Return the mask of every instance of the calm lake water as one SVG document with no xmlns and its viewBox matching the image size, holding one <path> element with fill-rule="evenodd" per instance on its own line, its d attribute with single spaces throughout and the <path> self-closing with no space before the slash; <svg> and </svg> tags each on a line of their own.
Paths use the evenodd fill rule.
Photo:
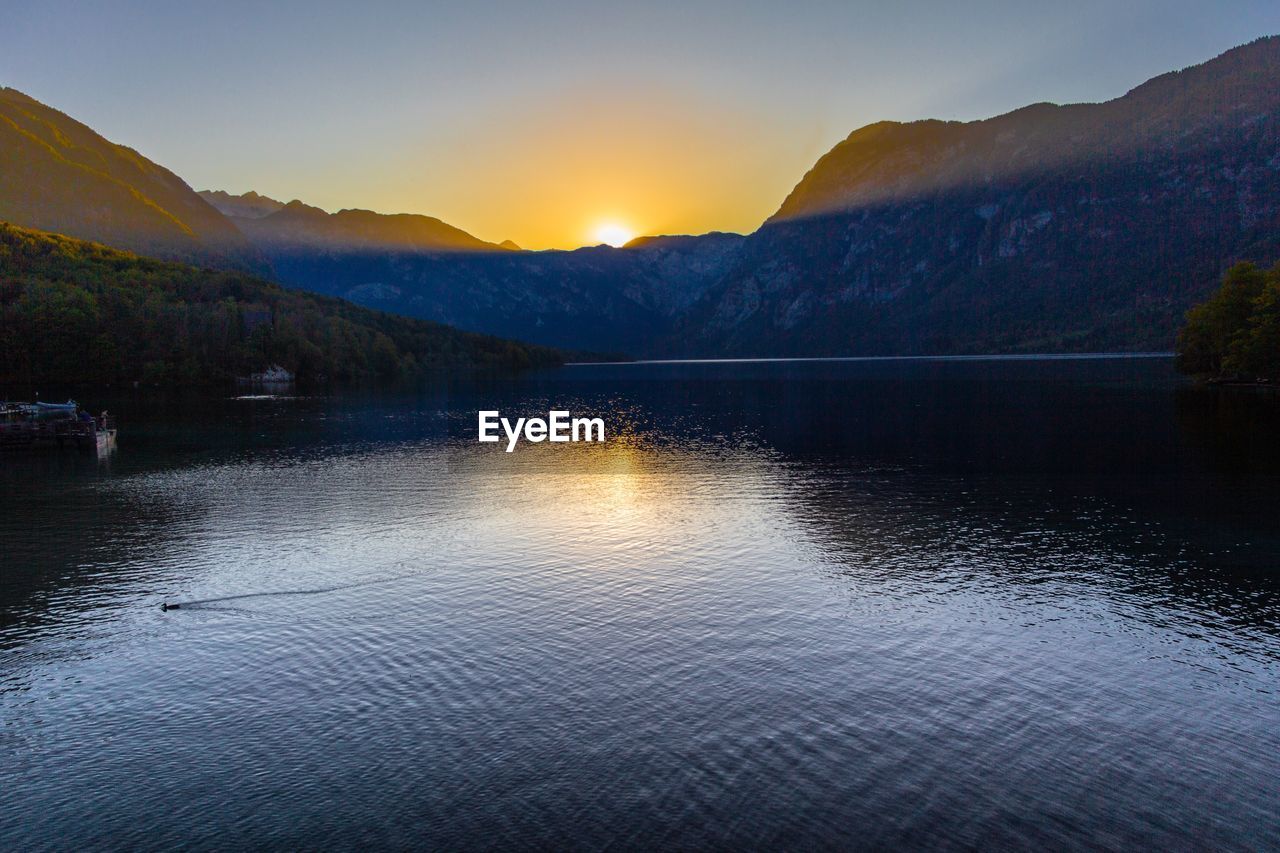
<svg viewBox="0 0 1280 853">
<path fill-rule="evenodd" d="M 1163 360 L 980 360 L 578 366 L 518 377 L 458 380 L 408 392 L 277 399 L 84 399 L 119 415 L 119 449 L 105 461 L 69 455 L 0 458 L 0 848 L 171 847 L 700 848 L 1039 847 L 1280 848 L 1280 396 L 1191 388 Z M 513 454 L 474 441 L 477 408 L 542 417 L 551 406 L 606 418 L 606 445 L 521 445 Z"/>
</svg>

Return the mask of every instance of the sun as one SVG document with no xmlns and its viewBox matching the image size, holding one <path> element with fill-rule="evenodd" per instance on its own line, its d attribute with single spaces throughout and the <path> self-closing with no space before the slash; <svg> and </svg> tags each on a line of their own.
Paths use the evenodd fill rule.
<svg viewBox="0 0 1280 853">
<path fill-rule="evenodd" d="M 615 222 L 599 224 L 595 231 L 595 239 L 599 242 L 617 248 L 622 246 L 634 239 L 635 235 L 631 229 Z"/>
</svg>

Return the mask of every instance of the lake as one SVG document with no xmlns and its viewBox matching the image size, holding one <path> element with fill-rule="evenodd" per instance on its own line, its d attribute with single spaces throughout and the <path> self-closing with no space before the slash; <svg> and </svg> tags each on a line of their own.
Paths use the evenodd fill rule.
<svg viewBox="0 0 1280 853">
<path fill-rule="evenodd" d="M 0 848 L 170 847 L 697 848 L 1041 847 L 1280 848 L 1280 396 L 1193 386 L 1176 378 L 1169 358 L 896 360 L 592 365 L 515 376 L 458 378 L 407 390 L 256 399 L 79 395 L 91 409 L 110 408 L 121 426 L 113 455 L 0 458 Z M 605 418 L 605 444 L 477 444 L 476 411 L 526 416 L 561 408 Z"/>
</svg>

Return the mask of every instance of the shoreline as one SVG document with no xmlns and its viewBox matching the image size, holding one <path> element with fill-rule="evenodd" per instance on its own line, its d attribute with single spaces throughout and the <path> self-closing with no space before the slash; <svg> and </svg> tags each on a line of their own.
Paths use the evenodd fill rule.
<svg viewBox="0 0 1280 853">
<path fill-rule="evenodd" d="M 1280 390 L 1280 381 L 1274 380 L 1242 380 L 1213 377 L 1201 380 L 1201 384 L 1211 387 L 1226 387 L 1247 388 Z"/>
<path fill-rule="evenodd" d="M 1021 361 L 1143 359 L 1174 358 L 1175 352 L 1146 352 L 1047 353 L 1019 354 L 904 355 L 868 356 L 781 357 L 701 358 L 673 359 L 638 359 L 620 362 L 593 361 L 565 362 L 563 367 L 615 364 L 645 365 L 660 364 L 777 363 L 921 361 Z"/>
</svg>

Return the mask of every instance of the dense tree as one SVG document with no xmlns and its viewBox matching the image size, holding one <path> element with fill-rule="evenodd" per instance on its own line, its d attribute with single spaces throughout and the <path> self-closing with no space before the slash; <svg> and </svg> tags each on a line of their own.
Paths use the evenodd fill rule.
<svg viewBox="0 0 1280 853">
<path fill-rule="evenodd" d="M 1177 342 L 1178 367 L 1183 373 L 1274 380 L 1280 379 L 1280 264 L 1266 272 L 1251 263 L 1241 263 L 1232 267 L 1225 275 L 1221 286 L 1208 300 L 1189 311 Z"/>
<path fill-rule="evenodd" d="M 285 289 L 241 272 L 211 270 L 148 259 L 95 244 L 0 223 L 0 382 L 142 381 L 175 384 L 219 383 L 279 364 L 304 379 L 364 380 L 405 378 L 430 368 L 450 366 L 519 368 L 560 363 L 562 354 L 554 350 L 461 331 L 444 325 L 368 310 L 337 299 Z"/>
</svg>

